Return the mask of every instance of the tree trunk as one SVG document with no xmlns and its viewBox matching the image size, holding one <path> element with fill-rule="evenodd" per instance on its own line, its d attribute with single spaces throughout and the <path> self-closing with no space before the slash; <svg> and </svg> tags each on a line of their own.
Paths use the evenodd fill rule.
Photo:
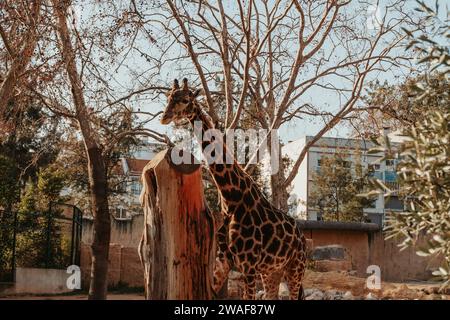
<svg viewBox="0 0 450 320">
<path fill-rule="evenodd" d="M 276 207 L 286 212 L 288 211 L 288 201 L 289 195 L 284 185 L 285 179 L 284 174 L 285 168 L 285 164 L 282 158 L 281 146 L 280 148 L 279 157 L 279 168 L 277 173 L 271 176 L 270 180 L 272 196 L 272 204 Z"/>
<path fill-rule="evenodd" d="M 31 4 L 29 19 L 29 27 L 22 39 L 23 43 L 22 49 L 20 48 L 9 48 L 14 51 L 9 53 L 12 57 L 12 62 L 7 74 L 3 82 L 0 86 L 0 111 L 2 112 L 6 111 L 6 107 L 14 95 L 16 86 L 31 60 L 37 43 L 37 26 L 40 18 L 41 6 L 42 5 L 40 0 L 33 0 Z M 5 38 L 7 37 L 7 34 L 3 34 Z M 5 42 L 5 46 L 10 45 Z M 7 41 L 6 38 L 2 41 Z"/>
<path fill-rule="evenodd" d="M 108 263 L 110 239 L 110 232 L 111 226 L 108 201 L 106 172 L 103 158 L 99 148 L 93 148 L 88 150 L 89 181 L 91 192 L 91 199 L 94 215 L 94 236 L 92 246 L 92 263 L 89 294 L 89 300 L 103 300 L 107 298 L 107 287 Z"/>
<path fill-rule="evenodd" d="M 215 255 L 214 226 L 214 218 L 207 208 L 203 192 L 201 169 L 199 165 L 177 166 L 173 165 L 170 159 L 170 150 L 166 150 L 157 154 L 145 167 L 142 174 L 143 184 L 143 190 L 141 194 L 141 203 L 144 209 L 144 232 L 139 248 L 139 253 L 144 269 L 144 275 L 146 299 L 212 299 L 213 270 Z"/>
<path fill-rule="evenodd" d="M 69 2 L 65 1 L 53 0 L 54 11 L 57 19 L 57 28 L 61 44 L 61 49 L 63 58 L 72 89 L 72 94 L 76 111 L 76 117 L 78 121 L 83 139 L 88 163 L 88 172 L 89 182 L 94 219 L 94 237 L 92 245 L 92 260 L 91 277 L 89 293 L 89 299 L 106 299 L 107 295 L 107 285 L 108 263 L 110 236 L 110 219 L 107 188 L 107 174 L 101 148 L 93 131 L 91 125 L 85 102 L 79 75 L 76 66 L 75 52 L 72 46 L 70 35 L 67 25 L 67 9 Z"/>
</svg>

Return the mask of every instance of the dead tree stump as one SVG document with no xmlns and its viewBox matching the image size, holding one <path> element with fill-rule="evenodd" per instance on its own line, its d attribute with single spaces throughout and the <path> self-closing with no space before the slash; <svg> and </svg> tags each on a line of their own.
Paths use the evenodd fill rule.
<svg viewBox="0 0 450 320">
<path fill-rule="evenodd" d="M 204 196 L 201 169 L 200 165 L 174 165 L 170 159 L 171 149 L 158 153 L 145 167 L 142 174 L 143 189 L 141 195 L 141 203 L 144 209 L 144 231 L 139 247 L 139 251 L 144 270 L 144 275 L 146 299 L 212 299 L 213 270 L 215 254 L 214 229 L 214 219 L 207 208 Z"/>
</svg>

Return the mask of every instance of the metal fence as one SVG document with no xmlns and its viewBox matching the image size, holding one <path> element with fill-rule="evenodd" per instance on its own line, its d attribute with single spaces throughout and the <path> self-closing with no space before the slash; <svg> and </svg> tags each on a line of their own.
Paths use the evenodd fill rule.
<svg viewBox="0 0 450 320">
<path fill-rule="evenodd" d="M 14 282 L 15 278 L 15 257 L 17 221 L 17 212 L 0 211 L 0 282 Z"/>
<path fill-rule="evenodd" d="M 47 211 L 41 212 L 0 212 L 0 282 L 15 282 L 15 271 L 17 267 L 66 269 L 70 265 L 80 265 L 81 240 L 82 232 L 82 211 L 75 206 L 61 203 L 51 203 Z"/>
</svg>

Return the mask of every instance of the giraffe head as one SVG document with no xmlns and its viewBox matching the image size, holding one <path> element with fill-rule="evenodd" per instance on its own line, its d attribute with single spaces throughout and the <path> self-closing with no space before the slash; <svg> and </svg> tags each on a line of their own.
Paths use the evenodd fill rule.
<svg viewBox="0 0 450 320">
<path fill-rule="evenodd" d="M 185 77 L 183 80 L 183 86 L 180 88 L 179 84 L 177 79 L 174 80 L 173 86 L 171 90 L 167 92 L 168 102 L 160 121 L 163 124 L 168 124 L 173 121 L 177 124 L 187 119 L 192 119 L 195 115 L 195 106 L 194 102 L 196 98 L 200 95 L 201 89 L 198 89 L 192 92 L 188 87 L 188 81 Z"/>
</svg>

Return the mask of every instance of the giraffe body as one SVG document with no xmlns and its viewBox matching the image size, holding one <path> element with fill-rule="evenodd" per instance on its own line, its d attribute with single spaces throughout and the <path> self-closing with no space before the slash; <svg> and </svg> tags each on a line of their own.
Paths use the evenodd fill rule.
<svg viewBox="0 0 450 320">
<path fill-rule="evenodd" d="M 223 270 L 219 268 L 215 278 L 216 290 L 220 289 L 232 264 L 244 275 L 245 286 L 244 299 L 255 299 L 255 281 L 257 275 L 261 275 L 266 299 L 277 299 L 280 282 L 284 279 L 288 285 L 291 299 L 302 298 L 303 293 L 301 284 L 304 273 L 306 256 L 305 238 L 297 226 L 294 219 L 271 205 L 248 174 L 241 169 L 238 164 L 230 165 L 223 164 L 224 168 L 217 169 L 223 165 L 214 165 L 215 172 L 214 176 L 219 189 L 229 185 L 229 180 L 234 181 L 235 184 L 222 192 L 223 202 L 224 224 L 218 239 L 221 253 L 219 255 L 219 264 Z M 222 173 L 222 179 L 217 175 Z"/>
<path fill-rule="evenodd" d="M 306 241 L 302 233 L 297 226 L 294 219 L 273 206 L 266 198 L 253 180 L 241 167 L 235 160 L 231 164 L 215 162 L 209 163 L 209 169 L 220 193 L 224 222 L 218 233 L 218 240 L 219 250 L 214 277 L 214 288 L 217 292 L 222 286 L 231 267 L 235 266 L 244 276 L 245 285 L 244 294 L 244 299 L 255 299 L 256 293 L 256 277 L 260 276 L 263 282 L 266 299 L 278 299 L 279 284 L 283 280 L 287 282 L 290 293 L 290 299 L 303 299 L 302 283 L 306 260 Z M 201 121 L 203 132 L 213 128 L 212 122 L 196 100 L 199 91 L 193 92 L 188 89 L 187 80 L 183 79 L 183 89 L 179 88 L 176 80 L 173 89 L 169 93 L 169 101 L 160 123 L 165 124 L 187 118 L 193 125 L 195 121 Z M 227 151 L 223 141 L 202 141 L 202 150 L 215 143 L 221 143 L 220 147 L 224 156 Z"/>
</svg>

